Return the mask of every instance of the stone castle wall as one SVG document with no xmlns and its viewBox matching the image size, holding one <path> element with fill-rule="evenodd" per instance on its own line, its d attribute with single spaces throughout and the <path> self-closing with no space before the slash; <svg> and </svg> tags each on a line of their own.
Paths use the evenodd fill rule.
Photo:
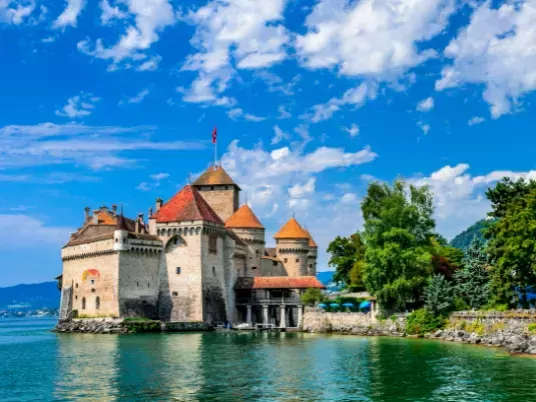
<svg viewBox="0 0 536 402">
<path fill-rule="evenodd" d="M 230 186 L 196 186 L 196 188 L 207 202 L 224 222 L 239 208 L 239 193 L 235 186 L 228 185 Z"/>
<path fill-rule="evenodd" d="M 307 239 L 281 239 L 283 240 L 278 240 L 276 248 L 278 257 L 282 262 L 288 276 L 306 276 L 308 273 L 308 258 L 309 248 Z"/>
<path fill-rule="evenodd" d="M 211 323 L 217 321 L 221 322 L 227 319 L 227 293 L 224 263 L 225 259 L 224 236 L 226 237 L 222 229 L 219 234 L 211 233 L 203 235 L 202 242 L 202 278 L 203 300 L 203 321 Z M 217 236 L 217 248 L 216 253 L 209 251 L 209 236 Z"/>
<path fill-rule="evenodd" d="M 262 258 L 264 255 L 265 246 L 264 242 L 265 236 L 265 229 L 243 228 L 234 228 L 233 230 L 238 237 L 246 243 L 247 257 L 245 262 L 246 268 L 242 276 L 254 277 L 259 276 L 263 276 L 262 271 Z"/>
<path fill-rule="evenodd" d="M 63 287 L 72 286 L 72 309 L 77 311 L 80 316 L 119 316 L 118 291 L 118 280 L 119 258 L 118 252 L 113 252 L 113 239 L 64 248 L 62 254 L 64 259 L 63 266 Z M 83 279 L 86 270 L 96 270 L 99 275 L 88 275 Z"/>
</svg>

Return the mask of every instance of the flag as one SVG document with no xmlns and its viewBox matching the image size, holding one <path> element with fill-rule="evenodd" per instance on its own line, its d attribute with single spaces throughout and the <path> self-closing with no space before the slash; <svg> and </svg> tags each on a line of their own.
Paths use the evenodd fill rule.
<svg viewBox="0 0 536 402">
<path fill-rule="evenodd" d="M 217 136 L 217 130 L 216 126 L 215 126 L 212 133 L 212 143 L 215 144 L 216 144 Z"/>
</svg>

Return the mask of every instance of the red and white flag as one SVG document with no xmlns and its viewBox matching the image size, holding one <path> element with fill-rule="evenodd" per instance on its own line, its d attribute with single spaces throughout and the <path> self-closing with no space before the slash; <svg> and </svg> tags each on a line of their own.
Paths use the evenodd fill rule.
<svg viewBox="0 0 536 402">
<path fill-rule="evenodd" d="M 217 130 L 216 126 L 215 126 L 212 133 L 212 143 L 215 144 L 216 144 L 217 136 Z"/>
</svg>

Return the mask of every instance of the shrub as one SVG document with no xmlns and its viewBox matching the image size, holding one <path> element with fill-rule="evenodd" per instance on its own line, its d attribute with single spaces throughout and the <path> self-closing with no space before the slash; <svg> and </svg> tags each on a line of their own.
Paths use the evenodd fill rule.
<svg viewBox="0 0 536 402">
<path fill-rule="evenodd" d="M 476 321 L 472 323 L 466 325 L 465 330 L 468 332 L 473 332 L 477 334 L 478 335 L 483 335 L 485 331 L 485 326 L 480 321 Z"/>
<path fill-rule="evenodd" d="M 528 326 L 528 331 L 533 334 L 536 333 L 536 323 L 530 323 Z"/>
<path fill-rule="evenodd" d="M 406 325 L 406 332 L 411 335 L 423 335 L 445 327 L 447 321 L 445 317 L 441 316 L 434 316 L 429 310 L 425 309 L 420 309 L 413 312 L 407 316 Z"/>
<path fill-rule="evenodd" d="M 302 303 L 303 303 L 307 305 L 313 305 L 317 302 L 321 301 L 323 298 L 322 290 L 314 288 L 309 288 L 300 296 Z"/>
</svg>

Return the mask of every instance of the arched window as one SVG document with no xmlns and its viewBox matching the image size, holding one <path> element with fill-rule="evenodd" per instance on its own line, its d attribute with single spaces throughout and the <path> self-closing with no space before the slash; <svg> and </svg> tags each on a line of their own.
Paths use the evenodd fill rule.
<svg viewBox="0 0 536 402">
<path fill-rule="evenodd" d="M 86 300 L 85 296 L 82 300 L 82 309 L 85 310 L 86 308 Z"/>
<path fill-rule="evenodd" d="M 100 308 L 100 298 L 98 295 L 96 298 L 95 306 L 96 304 L 96 309 L 99 310 Z"/>
</svg>

